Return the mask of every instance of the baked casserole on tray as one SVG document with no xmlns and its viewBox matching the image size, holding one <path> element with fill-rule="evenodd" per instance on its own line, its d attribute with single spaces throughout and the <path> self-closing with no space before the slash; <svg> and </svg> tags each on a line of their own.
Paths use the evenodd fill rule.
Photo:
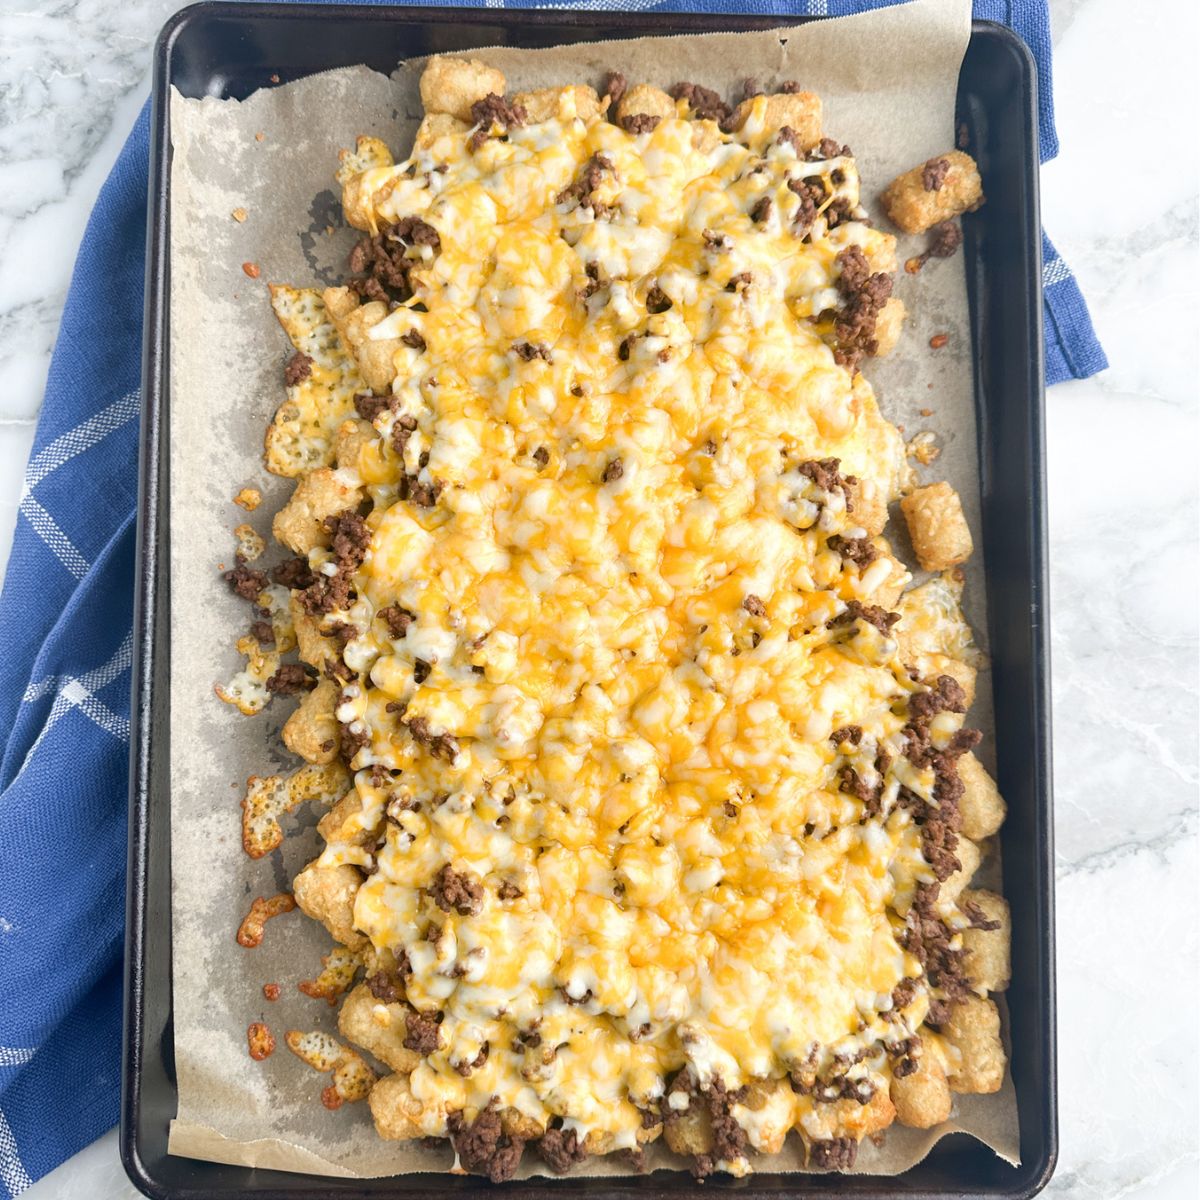
<svg viewBox="0 0 1200 1200">
<path fill-rule="evenodd" d="M 290 556 L 268 570 L 249 530 L 229 584 L 255 606 L 243 671 L 218 692 L 249 714 L 280 694 L 300 697 L 283 742 L 307 764 L 291 775 L 252 779 L 242 807 L 245 851 L 261 857 L 280 844 L 280 817 L 308 798 L 326 799 L 323 852 L 294 879 L 294 902 L 339 942 L 315 987 L 338 1002 L 341 1037 L 291 1030 L 286 1045 L 331 1078 L 326 1104 L 366 1099 L 382 1138 L 450 1138 L 461 1168 L 504 1180 L 529 1152 L 559 1173 L 596 1154 L 623 1153 L 636 1170 L 645 1144 L 662 1137 L 698 1174 L 743 1174 L 795 1133 L 814 1168 L 851 1168 L 860 1142 L 895 1123 L 929 1129 L 949 1119 L 954 1094 L 998 1091 L 1006 1066 L 994 994 L 1009 983 L 1009 914 L 1002 896 L 970 885 L 1005 808 L 966 723 L 979 657 L 958 603 L 972 538 L 953 488 L 915 485 L 901 433 L 881 415 L 863 368 L 901 337 L 905 309 L 891 293 L 897 240 L 869 221 L 852 152 L 824 132 L 819 97 L 781 79 L 732 103 L 697 84 L 665 91 L 619 77 L 508 96 L 502 73 L 470 59 L 433 58 L 420 83 L 426 114 L 408 158 L 364 137 L 337 171 L 346 219 L 363 232 L 344 284 L 319 291 L 275 284 L 271 301 L 295 349 L 286 369 L 287 397 L 266 434 L 266 466 L 297 484 L 273 531 Z M 911 272 L 958 247 L 957 215 L 984 202 L 978 172 L 965 152 L 950 150 L 897 178 L 881 197 L 889 218 L 905 232 L 933 232 Z M 924 581 L 918 585 L 885 536 L 891 502 L 898 501 Z M 250 943 L 287 897 L 257 903 L 242 932 Z M 266 1056 L 270 1032 L 251 1027 L 251 1052 Z"/>
</svg>

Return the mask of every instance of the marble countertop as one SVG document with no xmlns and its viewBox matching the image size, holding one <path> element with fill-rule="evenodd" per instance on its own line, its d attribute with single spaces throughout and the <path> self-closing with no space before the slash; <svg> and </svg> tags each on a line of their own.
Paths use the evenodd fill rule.
<svg viewBox="0 0 1200 1200">
<path fill-rule="evenodd" d="M 1198 242 L 1194 50 L 1200 39 L 1195 0 L 1132 5 L 1120 0 L 1052 0 L 1061 157 L 1043 170 L 1044 222 L 1086 293 L 1113 367 L 1096 379 L 1057 386 L 1048 395 L 1059 961 L 1061 1153 L 1058 1171 L 1046 1194 L 1076 1200 L 1194 1200 L 1200 1190 L 1197 1123 L 1197 847 L 1197 518 Z M 152 39 L 178 0 L 0 0 L 0 376 L 9 382 L 0 394 L 0 564 L 6 558 L 61 305 L 85 219 L 148 90 Z M 109 1133 L 24 1194 L 32 1200 L 109 1200 L 136 1196 L 117 1161 L 116 1133 Z M 1154 174 L 1129 160 L 1148 136 L 1156 152 Z"/>
</svg>

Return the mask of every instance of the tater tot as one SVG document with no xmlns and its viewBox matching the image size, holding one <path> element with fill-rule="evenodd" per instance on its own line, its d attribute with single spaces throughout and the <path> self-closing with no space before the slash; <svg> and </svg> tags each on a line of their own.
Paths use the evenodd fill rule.
<svg viewBox="0 0 1200 1200">
<path fill-rule="evenodd" d="M 897 268 L 897 258 L 896 253 L 897 241 L 894 235 L 875 229 L 873 235 L 862 248 L 872 273 L 894 274 Z"/>
<path fill-rule="evenodd" d="M 975 996 L 970 996 L 952 1007 L 949 1020 L 943 1027 L 943 1036 L 959 1051 L 960 1063 L 948 1076 L 952 1091 L 962 1094 L 987 1094 L 997 1092 L 1002 1084 L 1006 1059 L 1000 1037 L 1000 1021 L 998 1009 L 993 1001 Z"/>
<path fill-rule="evenodd" d="M 967 753 L 958 760 L 958 773 L 965 790 L 959 804 L 959 809 L 962 820 L 961 831 L 965 836 L 977 840 L 988 837 L 997 832 L 1005 819 L 1006 806 L 994 781 L 973 753 Z"/>
<path fill-rule="evenodd" d="M 346 997 L 339 1012 L 338 1027 L 343 1036 L 361 1048 L 366 1050 L 395 1071 L 407 1074 L 419 1065 L 421 1058 L 416 1052 L 405 1047 L 404 1040 L 406 1033 L 405 1006 L 397 1002 L 383 1004 L 373 996 L 366 984 L 359 984 Z"/>
<path fill-rule="evenodd" d="M 974 160 L 962 151 L 954 150 L 916 166 L 895 179 L 881 195 L 882 205 L 893 223 L 906 233 L 919 233 L 968 211 L 973 211 L 982 205 L 984 198 L 980 176 Z"/>
<path fill-rule="evenodd" d="M 955 901 L 974 876 L 979 867 L 982 857 L 979 847 L 969 839 L 960 836 L 954 852 L 962 866 L 940 884 L 939 898 L 949 902 Z"/>
<path fill-rule="evenodd" d="M 372 301 L 351 311 L 340 322 L 335 320 L 340 334 L 352 349 L 365 382 L 378 394 L 389 392 L 396 374 L 395 353 L 404 345 L 399 338 L 374 339 L 369 332 L 389 314 L 387 305 L 379 301 Z"/>
<path fill-rule="evenodd" d="M 920 1037 L 921 1051 L 917 1059 L 917 1071 L 902 1077 L 893 1077 L 890 1086 L 890 1097 L 895 1107 L 898 1121 L 907 1127 L 927 1129 L 946 1121 L 950 1116 L 953 1100 L 941 1056 L 932 1039 L 928 1035 Z"/>
<path fill-rule="evenodd" d="M 415 136 L 414 149 L 421 150 L 432 149 L 441 138 L 465 132 L 470 127 L 468 122 L 446 113 L 428 112 L 423 118 Z"/>
<path fill-rule="evenodd" d="M 746 1092 L 742 1105 L 754 1117 L 743 1122 L 748 1128 L 749 1144 L 760 1153 L 777 1154 L 783 1147 L 787 1134 L 795 1121 L 795 1096 L 786 1079 L 752 1079 L 746 1086 Z M 734 1111 L 735 1120 L 740 1116 L 736 1105 Z"/>
<path fill-rule="evenodd" d="M 646 84 L 636 84 L 625 93 L 618 104 L 616 112 L 617 123 L 624 127 L 635 117 L 643 115 L 665 119 L 675 116 L 676 112 L 675 103 L 665 91 Z"/>
<path fill-rule="evenodd" d="M 968 710 L 973 703 L 976 689 L 977 671 L 970 665 L 947 655 L 937 654 L 929 654 L 922 657 L 927 679 L 935 680 L 939 675 L 945 674 L 953 678 L 963 689 Z"/>
<path fill-rule="evenodd" d="M 903 324 L 906 317 L 906 307 L 898 297 L 890 297 L 877 317 L 875 331 L 876 348 L 873 353 L 874 358 L 889 355 L 898 342 Z"/>
<path fill-rule="evenodd" d="M 318 823 L 318 830 L 328 843 L 339 842 L 354 845 L 366 845 L 379 839 L 379 829 L 358 819 L 364 810 L 362 796 L 356 788 L 352 788 L 337 801 Z"/>
<path fill-rule="evenodd" d="M 445 1132 L 447 1115 L 443 1103 L 437 1100 L 423 1101 L 413 1095 L 407 1074 L 397 1073 L 380 1078 L 371 1089 L 368 1102 L 377 1130 L 381 1137 L 391 1140 L 409 1140 Z"/>
<path fill-rule="evenodd" d="M 367 944 L 367 939 L 354 928 L 354 900 L 362 881 L 362 874 L 355 866 L 345 864 L 333 867 L 321 867 L 312 863 L 296 876 L 293 886 L 293 895 L 298 905 L 307 915 L 324 924 L 333 938 L 351 949 L 360 949 Z"/>
<path fill-rule="evenodd" d="M 305 555 L 316 547 L 328 545 L 331 536 L 324 524 L 325 519 L 358 505 L 362 499 L 361 489 L 347 484 L 332 468 L 318 468 L 300 480 L 290 500 L 274 518 L 273 531 L 275 538 L 299 555 Z"/>
<path fill-rule="evenodd" d="M 795 133 L 799 149 L 807 151 L 819 143 L 822 136 L 822 104 L 819 96 L 810 92 L 797 92 L 752 97 L 739 104 L 730 121 L 730 128 L 753 135 L 764 132 L 775 133 L 786 127 Z"/>
<path fill-rule="evenodd" d="M 670 1118 L 665 1123 L 665 1141 L 673 1152 L 684 1156 L 706 1154 L 712 1150 L 713 1134 L 708 1110 L 701 1104 L 693 1103 L 683 1112 L 672 1112 Z"/>
<path fill-rule="evenodd" d="M 361 451 L 375 441 L 376 435 L 370 423 L 362 420 L 350 419 L 343 422 L 336 432 L 334 446 L 335 458 L 338 468 L 358 469 Z"/>
<path fill-rule="evenodd" d="M 966 974 L 977 990 L 997 992 L 1007 989 L 1011 976 L 1011 917 L 1008 903 L 1003 897 L 991 891 L 966 889 L 959 898 L 960 908 L 972 907 L 981 912 L 989 922 L 999 922 L 999 927 L 995 929 L 969 928 L 963 932 Z"/>
<path fill-rule="evenodd" d="M 600 99 L 592 87 L 581 85 L 572 85 L 561 88 L 547 88 L 518 93 L 513 98 L 513 103 L 521 105 L 525 109 L 527 122 L 534 123 L 550 120 L 558 116 L 561 102 L 568 96 L 574 99 L 575 115 L 586 123 L 595 120 L 601 113 Z"/>
<path fill-rule="evenodd" d="M 430 60 L 421 77 L 419 86 L 422 102 L 427 112 L 447 114 L 465 122 L 472 121 L 471 105 L 491 94 L 503 95 L 507 86 L 503 73 L 476 60 L 467 60 L 451 57 L 437 57 Z"/>
<path fill-rule="evenodd" d="M 847 493 L 851 505 L 854 522 L 865 529 L 869 536 L 878 536 L 887 524 L 889 515 L 887 497 L 881 486 L 875 480 L 859 479 L 855 483 L 847 485 Z"/>
<path fill-rule="evenodd" d="M 973 552 L 973 543 L 958 494 L 948 483 L 942 481 L 913 491 L 901 500 L 901 509 L 905 517 L 914 551 L 922 568 L 929 571 L 940 571 L 965 562 Z"/>
<path fill-rule="evenodd" d="M 299 593 L 293 592 L 289 601 L 289 609 L 296 635 L 299 659 L 314 666 L 320 667 L 333 652 L 333 643 L 322 634 L 317 620 L 304 609 Z"/>
<path fill-rule="evenodd" d="M 329 679 L 322 679 L 313 690 L 304 695 L 299 706 L 289 717 L 282 730 L 282 739 L 289 750 L 311 763 L 322 764 L 332 762 L 337 756 L 340 739 L 340 727 L 334 712 L 339 692 L 338 687 Z"/>
<path fill-rule="evenodd" d="M 888 561 L 892 568 L 889 574 L 870 595 L 871 602 L 889 610 L 894 609 L 904 588 L 911 578 L 910 574 L 901 562 L 888 552 L 882 551 L 876 561 Z"/>
</svg>

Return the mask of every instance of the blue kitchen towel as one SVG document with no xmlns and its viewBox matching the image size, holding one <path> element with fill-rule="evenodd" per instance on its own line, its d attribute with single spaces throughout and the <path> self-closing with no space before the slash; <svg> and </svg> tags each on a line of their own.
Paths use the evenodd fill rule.
<svg viewBox="0 0 1200 1200">
<path fill-rule="evenodd" d="M 119 1110 L 120 1012 L 140 353 L 149 129 L 144 110 L 100 195 L 85 232 L 57 338 L 0 604 L 0 627 L 10 630 L 8 649 L 0 659 L 0 728 L 7 731 L 0 761 L 0 1198 L 14 1196 L 114 1124 Z M 1090 375 L 1107 365 L 1069 268 L 1044 239 L 1047 382 Z M 975 0 L 976 14 L 1012 24 L 1034 50 L 1041 74 L 1041 146 L 1043 160 L 1057 152 L 1050 92 L 1050 44 L 1045 0 Z M 890 0 L 756 0 L 740 10 L 779 15 L 840 15 L 884 6 Z M 729 9 L 730 1 L 580 0 L 581 7 L 650 10 Z M 510 7 L 541 7 L 530 0 L 512 0 Z"/>
</svg>

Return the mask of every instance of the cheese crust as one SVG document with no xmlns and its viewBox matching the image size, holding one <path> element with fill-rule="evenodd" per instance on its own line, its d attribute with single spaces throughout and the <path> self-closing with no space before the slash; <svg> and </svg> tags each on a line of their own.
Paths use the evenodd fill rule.
<svg viewBox="0 0 1200 1200">
<path fill-rule="evenodd" d="M 980 852 L 959 836 L 957 759 L 978 740 L 963 725 L 973 648 L 952 574 L 896 599 L 911 578 L 881 535 L 887 504 L 909 486 L 902 442 L 858 369 L 889 296 L 895 241 L 866 222 L 850 151 L 820 137 L 820 101 L 806 94 L 804 136 L 779 123 L 803 100 L 793 92 L 748 98 L 727 121 L 699 117 L 695 96 L 632 110 L 626 129 L 589 88 L 571 87 L 503 101 L 489 67 L 439 59 L 421 90 L 430 113 L 447 115 L 401 163 L 369 138 L 342 162 L 345 213 L 365 233 L 348 286 L 316 293 L 275 288 L 290 335 L 311 361 L 268 445 L 299 486 L 274 531 L 306 564 L 290 597 L 302 654 L 323 680 L 284 730 L 289 746 L 313 763 L 345 762 L 352 784 L 320 827 L 328 845 L 296 881 L 296 901 L 360 956 L 365 972 L 341 1031 L 393 1069 L 370 1093 L 383 1137 L 450 1136 L 464 1165 L 503 1178 L 532 1140 L 556 1170 L 589 1153 L 633 1151 L 660 1132 L 704 1172 L 742 1173 L 796 1130 L 816 1166 L 848 1167 L 854 1144 L 895 1120 L 894 1085 L 915 1125 L 949 1113 L 951 1087 L 989 1089 L 1004 1065 L 984 987 L 971 989 L 964 962 L 1005 963 L 983 909 L 956 901 Z"/>
</svg>

